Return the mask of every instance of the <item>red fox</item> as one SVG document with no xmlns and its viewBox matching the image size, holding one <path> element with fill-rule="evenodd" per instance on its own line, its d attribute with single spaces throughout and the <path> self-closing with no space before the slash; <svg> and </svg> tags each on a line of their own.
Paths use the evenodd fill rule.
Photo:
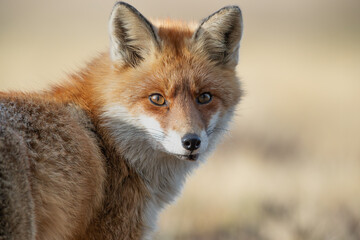
<svg viewBox="0 0 360 240">
<path fill-rule="evenodd" d="M 100 55 L 90 62 L 84 70 L 69 77 L 65 82 L 38 93 L 0 92 L 0 240 L 50 240 L 151 239 L 156 226 L 158 214 L 165 205 L 171 203 L 178 195 L 188 174 L 202 162 L 214 148 L 232 116 L 241 96 L 240 84 L 235 71 L 238 60 L 239 43 L 242 35 L 242 17 L 240 9 L 236 6 L 225 7 L 212 14 L 197 25 L 168 20 L 151 23 L 133 7 L 123 2 L 117 2 L 113 8 L 109 23 L 110 51 Z"/>
</svg>

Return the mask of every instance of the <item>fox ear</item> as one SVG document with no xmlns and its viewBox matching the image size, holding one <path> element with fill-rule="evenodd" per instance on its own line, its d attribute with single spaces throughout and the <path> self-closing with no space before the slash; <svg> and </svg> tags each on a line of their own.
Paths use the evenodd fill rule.
<svg viewBox="0 0 360 240">
<path fill-rule="evenodd" d="M 135 67 L 144 59 L 154 51 L 159 45 L 158 37 L 155 30 L 154 26 L 139 12 L 135 8 L 128 4 L 123 2 L 117 2 L 112 11 L 109 23 L 110 41 L 110 52 L 112 60 L 122 65 L 125 64 Z"/>
<path fill-rule="evenodd" d="M 221 9 L 204 19 L 193 35 L 193 39 L 195 46 L 195 50 L 199 53 L 206 54 L 209 59 L 217 64 L 221 64 L 226 66 L 235 67 L 238 62 L 238 55 L 239 45 L 242 34 L 243 27 L 242 24 L 242 16 L 240 8 L 236 6 L 229 6 Z"/>
</svg>

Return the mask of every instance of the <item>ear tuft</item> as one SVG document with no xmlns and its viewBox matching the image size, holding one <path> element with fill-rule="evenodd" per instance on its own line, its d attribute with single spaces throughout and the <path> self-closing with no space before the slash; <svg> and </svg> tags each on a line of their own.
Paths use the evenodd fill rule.
<svg viewBox="0 0 360 240">
<path fill-rule="evenodd" d="M 195 46 L 195 51 L 207 54 L 207 57 L 212 61 L 216 62 L 216 64 L 222 64 L 226 66 L 235 67 L 238 62 L 238 52 L 243 29 L 242 22 L 242 14 L 240 8 L 236 6 L 229 6 L 221 9 L 204 19 L 194 34 L 193 39 Z"/>
<path fill-rule="evenodd" d="M 115 5 L 111 14 L 109 23 L 110 43 L 110 51 L 113 62 L 114 61 L 121 65 L 130 65 L 131 67 L 135 67 L 149 55 L 153 53 L 159 46 L 158 37 L 154 26 L 139 12 L 135 8 L 128 4 L 123 2 L 117 2 Z"/>
</svg>

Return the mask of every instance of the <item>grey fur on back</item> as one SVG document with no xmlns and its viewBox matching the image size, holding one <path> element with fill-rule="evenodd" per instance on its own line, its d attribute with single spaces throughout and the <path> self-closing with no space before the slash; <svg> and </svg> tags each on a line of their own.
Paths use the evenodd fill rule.
<svg viewBox="0 0 360 240">
<path fill-rule="evenodd" d="M 93 126 L 84 111 L 70 104 L 65 104 L 22 96 L 4 98 L 0 97 L 0 240 L 32 240 L 36 238 L 40 240 L 51 239 L 65 239 L 82 232 L 101 201 L 104 175 L 103 160 L 95 135 L 92 130 Z M 63 236 L 58 238 L 52 236 Z"/>
<path fill-rule="evenodd" d="M 19 134 L 11 128 L 8 127 L 0 120 L 0 201 L 0 240 L 34 239 L 35 235 L 34 229 L 34 208 L 33 201 L 30 190 L 30 184 L 28 179 L 29 169 L 29 163 L 27 157 L 25 143 Z"/>
</svg>

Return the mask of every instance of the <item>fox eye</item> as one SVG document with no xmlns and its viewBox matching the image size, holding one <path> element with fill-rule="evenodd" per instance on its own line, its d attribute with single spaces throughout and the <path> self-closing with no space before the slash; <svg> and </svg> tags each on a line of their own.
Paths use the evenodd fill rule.
<svg viewBox="0 0 360 240">
<path fill-rule="evenodd" d="M 149 96 L 149 98 L 150 102 L 154 104 L 154 105 L 161 106 L 165 105 L 166 102 L 164 97 L 162 95 L 158 94 L 153 94 Z"/>
<path fill-rule="evenodd" d="M 209 103 L 212 99 L 212 95 L 209 93 L 203 93 L 197 98 L 197 102 L 200 104 L 205 104 Z"/>
</svg>

